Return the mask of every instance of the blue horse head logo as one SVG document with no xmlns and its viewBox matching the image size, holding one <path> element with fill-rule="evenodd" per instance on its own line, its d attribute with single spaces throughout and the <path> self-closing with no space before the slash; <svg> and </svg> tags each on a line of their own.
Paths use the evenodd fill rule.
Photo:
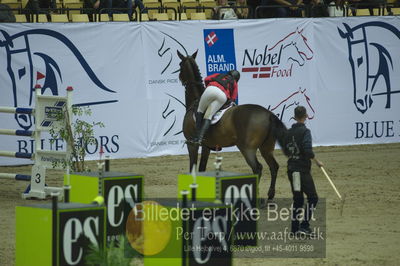
<svg viewBox="0 0 400 266">
<path fill-rule="evenodd" d="M 108 88 L 101 82 L 76 46 L 66 37 L 62 34 L 53 30 L 43 29 L 33 29 L 17 33 L 18 34 L 10 35 L 5 31 L 0 29 L 0 48 L 4 48 L 6 57 L 6 71 L 10 79 L 11 93 L 14 107 L 24 107 L 31 106 L 34 101 L 35 85 L 39 78 L 43 81 L 42 88 L 42 94 L 58 95 L 61 88 L 65 89 L 69 84 L 63 85 L 63 79 L 62 70 L 59 65 L 61 60 L 57 59 L 46 53 L 44 47 L 37 47 L 33 48 L 32 38 L 43 37 L 48 36 L 55 46 L 61 44 L 58 48 L 71 52 L 90 80 L 101 90 L 110 93 L 116 92 Z M 31 115 L 27 114 L 15 114 L 15 119 L 19 126 L 25 130 L 31 129 L 33 123 L 33 119 Z M 89 105 L 105 103 L 117 102 L 117 100 L 112 100 L 108 101 L 76 104 L 79 105 Z M 21 102 L 26 98 L 29 102 Z M 8 92 L 3 92 L 4 96 Z M 68 66 L 72 68 L 77 66 Z M 3 86 L 2 90 L 6 89 Z"/>
<path fill-rule="evenodd" d="M 400 66 L 395 66 L 393 59 L 398 57 L 400 35 L 400 31 L 393 25 L 378 21 L 374 21 L 361 24 L 351 28 L 348 24 L 344 23 L 344 30 L 338 28 L 339 33 L 342 38 L 347 40 L 350 66 L 352 71 L 353 85 L 354 94 L 353 95 L 353 102 L 359 112 L 363 114 L 370 108 L 374 102 L 375 97 L 380 96 L 385 96 L 385 108 L 391 108 L 391 94 L 400 93 L 400 90 L 394 90 L 391 76 L 395 76 L 392 73 L 400 68 Z M 382 44 L 382 37 L 386 34 L 392 35 L 387 38 L 395 38 L 396 44 L 390 43 Z M 392 49 L 397 49 L 396 53 L 396 57 L 392 57 Z M 375 30 L 375 34 L 370 33 Z M 379 34 L 376 33 L 378 29 Z"/>
</svg>

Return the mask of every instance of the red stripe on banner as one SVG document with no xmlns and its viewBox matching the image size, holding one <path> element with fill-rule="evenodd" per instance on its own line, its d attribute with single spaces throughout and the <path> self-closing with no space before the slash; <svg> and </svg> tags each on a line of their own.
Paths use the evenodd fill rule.
<svg viewBox="0 0 400 266">
<path fill-rule="evenodd" d="M 262 67 L 261 66 L 260 71 L 271 71 L 271 67 Z"/>
<path fill-rule="evenodd" d="M 257 78 L 258 76 L 258 74 L 253 74 L 253 78 Z"/>
<path fill-rule="evenodd" d="M 249 67 L 245 68 L 242 68 L 242 72 L 258 72 L 259 68 L 257 67 Z"/>
<path fill-rule="evenodd" d="M 259 78 L 269 78 L 270 77 L 270 73 L 266 73 L 268 74 L 261 74 L 260 73 Z"/>
</svg>

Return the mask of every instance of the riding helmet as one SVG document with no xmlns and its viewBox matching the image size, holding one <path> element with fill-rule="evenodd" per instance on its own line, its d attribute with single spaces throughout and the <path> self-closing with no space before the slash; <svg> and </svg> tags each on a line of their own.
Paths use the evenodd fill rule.
<svg viewBox="0 0 400 266">
<path fill-rule="evenodd" d="M 239 81 L 240 77 L 240 73 L 236 70 L 230 70 L 228 74 L 232 76 L 236 81 L 237 82 Z"/>
</svg>

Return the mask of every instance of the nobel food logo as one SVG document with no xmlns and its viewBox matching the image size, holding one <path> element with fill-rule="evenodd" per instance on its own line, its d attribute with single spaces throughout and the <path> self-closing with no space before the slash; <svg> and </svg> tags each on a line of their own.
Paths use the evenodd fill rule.
<svg viewBox="0 0 400 266">
<path fill-rule="evenodd" d="M 360 24 L 351 28 L 347 23 L 343 23 L 344 29 L 338 28 L 340 37 L 347 40 L 349 60 L 352 73 L 353 85 L 353 102 L 357 110 L 363 114 L 373 106 L 374 102 L 381 102 L 381 106 L 389 110 L 392 105 L 392 95 L 400 93 L 400 87 L 398 83 L 394 82 L 393 78 L 400 73 L 399 57 L 400 47 L 400 30 L 391 24 L 375 21 Z"/>
<path fill-rule="evenodd" d="M 233 29 L 204 29 L 204 39 L 206 63 L 207 76 L 216 73 L 224 73 L 234 69 L 236 69 L 236 60 L 234 43 L 234 33 Z"/>
<path fill-rule="evenodd" d="M 290 77 L 295 74 L 296 69 L 305 65 L 308 61 L 312 60 L 314 54 L 313 49 L 309 46 L 307 37 L 303 34 L 303 30 L 296 29 L 296 30 L 285 35 L 284 35 L 275 42 L 267 43 L 262 47 L 253 49 L 245 49 L 244 52 L 242 62 L 242 72 L 251 74 L 252 78 L 285 78 Z"/>
</svg>

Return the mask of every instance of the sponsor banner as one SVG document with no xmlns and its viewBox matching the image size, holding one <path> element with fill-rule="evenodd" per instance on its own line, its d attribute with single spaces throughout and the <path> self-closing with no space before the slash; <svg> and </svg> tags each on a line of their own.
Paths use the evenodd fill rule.
<svg viewBox="0 0 400 266">
<path fill-rule="evenodd" d="M 293 122 L 293 110 L 298 105 L 304 105 L 308 109 L 309 120 L 307 124 L 312 130 L 315 145 L 332 145 L 398 142 L 400 138 L 400 123 L 395 114 L 399 113 L 400 82 L 399 19 L 392 17 L 376 17 L 372 18 L 306 19 L 163 22 L 150 23 L 55 24 L 3 24 L 0 36 L 0 75 L 1 89 L 0 106 L 34 107 L 33 87 L 37 83 L 43 87 L 43 93 L 49 95 L 65 95 L 66 86 L 74 87 L 73 103 L 91 107 L 93 114 L 88 120 L 104 122 L 105 128 L 96 129 L 96 144 L 88 146 L 89 159 L 97 159 L 100 147 L 113 158 L 125 158 L 187 153 L 182 132 L 182 123 L 186 108 L 183 85 L 179 81 L 179 59 L 177 51 L 185 55 L 192 55 L 197 51 L 196 61 L 203 78 L 208 74 L 227 71 L 234 67 L 242 73 L 239 83 L 239 104 L 259 104 L 271 110 L 289 127 Z M 0 150 L 31 152 L 34 146 L 32 139 L 12 136 L 0 136 L 1 144 Z M 1 114 L 2 128 L 33 130 L 33 118 L 28 115 Z M 60 141 L 53 145 L 47 136 L 41 144 L 45 149 L 62 150 L 65 145 Z M 27 161 L 10 158 L 0 158 L 0 164 L 21 164 Z"/>
<path fill-rule="evenodd" d="M 89 117 L 79 118 L 84 120 L 104 123 L 105 128 L 95 128 L 96 134 L 96 143 L 85 146 L 89 157 L 97 160 L 101 146 L 105 153 L 113 158 L 147 156 L 146 148 L 147 104 L 141 100 L 145 94 L 143 77 L 144 69 L 136 67 L 137 63 L 143 61 L 143 55 L 132 47 L 141 47 L 139 26 L 128 26 L 120 23 L 96 25 L 50 24 L 35 25 L 31 24 L 22 24 L 18 25 L 4 24 L 0 36 L 0 58 L 2 58 L 0 66 L 0 77 L 1 89 L 0 106 L 21 107 L 34 107 L 35 99 L 34 85 L 39 84 L 42 88 L 42 95 L 58 95 L 65 96 L 67 87 L 72 86 L 74 90 L 72 97 L 73 104 L 89 107 L 93 114 Z M 1 113 L 2 128 L 29 130 L 34 130 L 34 119 L 31 115 L 17 114 L 19 115 Z M 1 136 L 1 150 L 6 150 L 24 152 L 32 152 L 34 148 L 34 140 L 27 137 Z M 64 150 L 66 145 L 61 140 L 51 144 L 49 134 L 42 134 L 41 147 L 45 150 Z M 0 164 L 30 163 L 29 161 L 1 157 Z"/>
<path fill-rule="evenodd" d="M 186 152 L 185 141 L 182 131 L 183 118 L 186 110 L 185 101 L 185 90 L 179 79 L 180 61 L 177 51 L 184 55 L 192 54 L 195 51 L 200 48 L 201 28 L 196 27 L 192 24 L 181 24 L 178 32 L 177 24 L 173 23 L 163 23 L 156 26 L 146 23 L 142 28 L 143 47 L 142 51 L 145 55 L 146 61 L 141 67 L 145 69 L 146 98 L 144 99 L 149 106 L 147 116 L 147 128 L 148 132 L 147 141 L 147 146 L 148 154 L 154 155 L 177 154 L 181 154 Z M 203 51 L 199 51 L 197 62 L 202 70 L 202 59 L 201 61 Z M 191 38 L 186 37 L 190 34 Z"/>
<path fill-rule="evenodd" d="M 316 144 L 325 145 L 363 144 L 398 142 L 400 138 L 400 120 L 398 115 L 400 111 L 400 22 L 398 18 L 389 17 L 384 19 L 372 18 L 365 18 L 355 19 L 349 18 L 337 20 L 333 19 L 322 20 L 314 25 L 315 46 L 318 47 L 320 56 L 316 57 L 316 86 L 318 94 L 318 102 L 316 108 L 322 120 L 315 129 L 313 133 L 318 136 Z"/>
<path fill-rule="evenodd" d="M 205 56 L 207 75 L 218 73 L 225 73 L 230 71 L 236 69 L 236 62 L 234 42 L 234 29 L 204 29 L 204 38 Z"/>
<path fill-rule="evenodd" d="M 247 24 L 242 30 L 235 29 L 236 50 L 238 70 L 241 72 L 241 79 L 239 82 L 239 94 L 240 104 L 252 103 L 260 105 L 273 111 L 288 127 L 294 122 L 292 118 L 294 108 L 299 104 L 309 107 L 310 119 L 310 125 L 314 120 L 313 112 L 315 101 L 314 92 L 315 88 L 312 84 L 311 73 L 314 67 L 316 49 L 313 42 L 313 25 L 310 20 L 300 20 L 296 21 L 290 20 L 277 21 L 271 20 L 266 20 L 263 24 L 256 27 Z"/>
</svg>

